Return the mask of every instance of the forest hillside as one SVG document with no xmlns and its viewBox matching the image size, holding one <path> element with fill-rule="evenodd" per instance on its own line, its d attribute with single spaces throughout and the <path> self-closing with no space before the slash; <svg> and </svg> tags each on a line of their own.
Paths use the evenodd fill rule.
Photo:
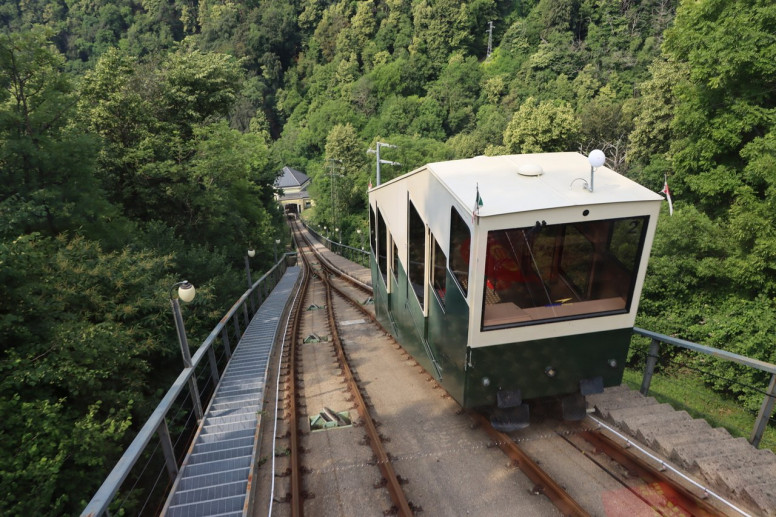
<svg viewBox="0 0 776 517">
<path fill-rule="evenodd" d="M 191 342 L 199 343 L 242 290 L 245 249 L 260 250 L 253 267 L 262 271 L 270 265 L 273 239 L 287 237 L 271 186 L 283 165 L 311 175 L 316 205 L 309 224 L 341 228 L 345 243 L 361 246 L 356 230 L 366 228 L 366 188 L 375 175 L 374 157 L 365 152 L 378 141 L 397 145 L 382 156 L 402 164 L 381 169 L 385 180 L 432 161 L 492 154 L 603 149 L 610 167 L 658 192 L 668 182 L 675 202 L 672 216 L 664 206 L 641 305 L 639 326 L 776 363 L 776 4 L 768 0 L 346 0 L 9 0 L 0 5 L 0 495 L 0 513 L 11 515 L 61 515 L 79 513 L 181 367 L 168 299 L 169 286 L 186 277 L 201 293 L 185 313 Z M 710 383 L 752 410 L 761 396 L 710 377 Z M 764 379 L 731 365 L 714 365 L 714 374 L 761 385 Z"/>
</svg>

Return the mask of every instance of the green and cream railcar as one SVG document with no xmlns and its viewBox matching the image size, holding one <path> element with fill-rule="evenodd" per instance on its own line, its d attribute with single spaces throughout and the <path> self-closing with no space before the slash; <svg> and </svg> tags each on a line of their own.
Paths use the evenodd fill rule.
<svg viewBox="0 0 776 517">
<path fill-rule="evenodd" d="M 489 408 L 493 422 L 508 430 L 528 423 L 528 400 L 557 396 L 567 418 L 580 418 L 584 413 L 584 396 L 620 383 L 662 197 L 603 166 L 593 169 L 587 157 L 577 153 L 545 153 L 489 157 L 432 163 L 376 187 L 369 191 L 373 287 L 378 318 L 402 345 L 465 408 Z"/>
</svg>

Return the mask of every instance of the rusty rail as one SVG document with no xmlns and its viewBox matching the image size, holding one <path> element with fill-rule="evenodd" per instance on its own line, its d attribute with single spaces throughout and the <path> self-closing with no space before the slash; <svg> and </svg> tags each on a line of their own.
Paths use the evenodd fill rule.
<svg viewBox="0 0 776 517">
<path fill-rule="evenodd" d="M 597 431 L 583 431 L 578 435 L 606 455 L 648 484 L 659 484 L 664 497 L 676 506 L 685 510 L 693 516 L 702 517 L 709 517 L 718 515 L 719 511 L 699 496 L 694 494 L 649 465 L 640 458 L 617 444 L 610 438 Z M 626 485 L 629 490 L 643 501 L 643 497 L 637 491 Z M 596 460 L 587 455 L 592 460 L 600 466 Z M 562 437 L 568 441 L 567 437 Z"/>
<path fill-rule="evenodd" d="M 299 433 L 297 416 L 296 365 L 297 345 L 301 338 L 300 334 L 302 309 L 310 281 L 310 274 L 305 274 L 304 279 L 293 315 L 291 335 L 291 341 L 288 351 L 288 391 L 289 405 L 288 409 L 289 429 L 289 443 L 291 466 L 290 476 L 291 480 L 291 513 L 293 517 L 300 517 L 304 515 L 303 506 L 303 497 L 301 459 L 299 443 Z"/>
<path fill-rule="evenodd" d="M 520 469 L 555 506 L 566 516 L 589 516 L 588 512 L 581 507 L 560 485 L 525 453 L 508 435 L 493 428 L 487 418 L 479 413 L 470 412 L 470 416 L 485 430 L 495 443 Z"/>
<path fill-rule="evenodd" d="M 318 276 L 326 287 L 326 302 L 328 321 L 338 359 L 349 389 L 353 396 L 355 405 L 364 424 L 368 440 L 376 458 L 376 463 L 386 483 L 386 488 L 398 514 L 402 516 L 410 516 L 414 513 L 403 491 L 400 480 L 394 469 L 390 458 L 382 443 L 382 439 L 369 412 L 368 408 L 357 382 L 349 365 L 345 351 L 339 336 L 333 308 L 332 291 L 336 291 L 340 295 L 345 297 L 351 304 L 354 301 L 330 283 L 325 274 L 320 274 L 310 266 L 306 253 L 300 249 L 300 256 L 306 268 Z M 324 266 L 321 258 L 303 235 L 298 235 L 308 247 L 311 253 L 317 256 L 323 268 L 328 270 L 329 266 Z"/>
</svg>

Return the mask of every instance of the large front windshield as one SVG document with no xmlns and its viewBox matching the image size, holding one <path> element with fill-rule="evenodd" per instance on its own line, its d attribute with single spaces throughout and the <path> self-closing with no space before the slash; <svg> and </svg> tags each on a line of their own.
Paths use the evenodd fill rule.
<svg viewBox="0 0 776 517">
<path fill-rule="evenodd" d="M 630 308 L 648 217 L 636 217 L 609 220 L 548 225 L 539 221 L 532 227 L 492 231 L 488 232 L 486 256 L 482 326 L 484 330 L 531 324 L 553 320 L 626 312 Z"/>
</svg>

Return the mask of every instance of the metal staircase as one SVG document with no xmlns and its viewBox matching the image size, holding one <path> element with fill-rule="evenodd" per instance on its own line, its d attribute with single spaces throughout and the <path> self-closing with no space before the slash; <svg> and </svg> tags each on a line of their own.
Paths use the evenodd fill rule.
<svg viewBox="0 0 776 517">
<path fill-rule="evenodd" d="M 299 274 L 299 267 L 289 267 L 280 282 L 261 306 L 246 329 L 224 373 L 198 430 L 192 446 L 179 472 L 162 514 L 170 517 L 189 516 L 241 516 L 247 507 L 249 480 L 255 466 L 260 434 L 261 410 L 268 362 L 277 333 L 281 317 Z"/>
</svg>

